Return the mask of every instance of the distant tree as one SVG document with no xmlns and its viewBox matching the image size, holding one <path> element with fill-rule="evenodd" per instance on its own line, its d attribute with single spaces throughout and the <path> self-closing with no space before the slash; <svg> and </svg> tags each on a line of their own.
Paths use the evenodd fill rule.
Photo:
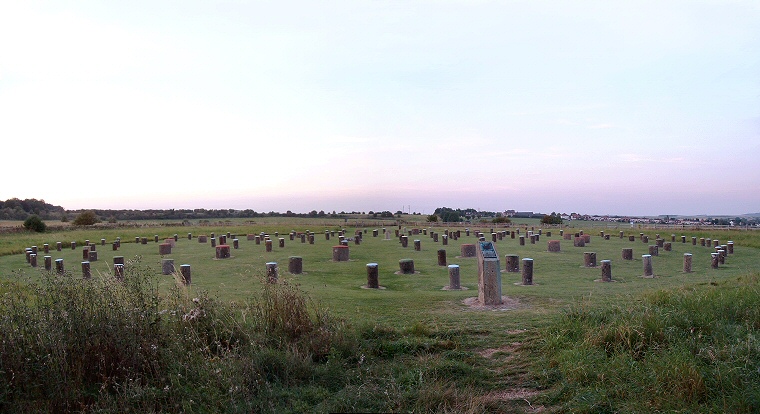
<svg viewBox="0 0 760 414">
<path fill-rule="evenodd" d="M 542 225 L 543 224 L 561 224 L 564 222 L 563 221 L 560 214 L 553 212 L 549 215 L 544 215 L 541 220 Z"/>
<path fill-rule="evenodd" d="M 83 226 L 97 224 L 101 220 L 97 216 L 93 210 L 89 210 L 81 213 L 74 219 L 73 224 L 79 226 Z"/>
<path fill-rule="evenodd" d="M 510 219 L 507 217 L 502 216 L 498 216 L 492 220 L 493 223 L 502 224 L 511 223 L 511 219 Z"/>
<path fill-rule="evenodd" d="M 438 220 L 438 216 L 434 214 L 432 214 L 427 216 L 427 221 L 430 222 L 437 222 Z"/>
<path fill-rule="evenodd" d="M 24 221 L 23 226 L 26 229 L 30 231 L 41 232 L 46 232 L 46 224 L 36 215 L 31 215 Z"/>
<path fill-rule="evenodd" d="M 460 210 L 455 210 L 450 208 L 442 207 L 436 209 L 435 212 L 440 218 L 444 222 L 459 222 L 461 217 Z"/>
</svg>

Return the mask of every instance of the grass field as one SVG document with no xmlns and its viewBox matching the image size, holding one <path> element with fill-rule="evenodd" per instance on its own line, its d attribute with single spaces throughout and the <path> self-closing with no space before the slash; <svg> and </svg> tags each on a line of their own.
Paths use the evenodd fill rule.
<svg viewBox="0 0 760 414">
<path fill-rule="evenodd" d="M 588 228 L 592 241 L 582 248 L 559 236 L 559 229 L 545 229 L 536 244 L 519 245 L 519 238 L 498 240 L 495 245 L 504 269 L 506 253 L 534 259 L 534 286 L 519 286 L 520 274 L 502 272 L 502 294 L 510 299 L 510 306 L 502 309 L 480 309 L 465 305 L 465 299 L 477 297 L 477 263 L 475 258 L 459 258 L 461 244 L 477 241 L 460 227 L 462 237 L 445 245 L 423 234 L 409 236 L 409 247 L 403 248 L 395 237 L 372 236 L 373 227 L 346 227 L 348 236 L 364 231 L 362 244 L 349 243 L 350 262 L 332 262 L 332 246 L 338 244 L 337 235 L 326 240 L 324 231 L 339 231 L 341 223 L 296 220 L 285 224 L 265 223 L 204 226 L 125 228 L 0 236 L 0 248 L 7 252 L 23 250 L 23 246 L 50 244 L 52 259 L 62 258 L 72 277 L 80 276 L 81 246 L 86 238 L 97 244 L 98 261 L 91 263 L 93 272 L 110 279 L 113 255 L 140 262 L 165 296 L 175 287 L 174 277 L 160 275 L 161 261 L 154 235 L 160 240 L 178 234 L 178 242 L 169 257 L 176 265 L 191 264 L 193 285 L 184 293 L 190 298 L 207 295 L 221 302 L 244 307 L 257 299 L 264 289 L 265 263 L 278 262 L 281 282 L 296 287 L 320 309 L 356 328 L 365 344 L 356 348 L 375 356 L 367 382 L 405 402 L 374 405 L 344 396 L 332 405 L 316 405 L 304 385 L 284 387 L 278 399 L 303 401 L 308 410 L 320 411 L 361 409 L 403 411 L 534 411 L 542 407 L 550 411 L 637 411 L 646 408 L 647 396 L 623 397 L 638 404 L 631 407 L 598 395 L 608 395 L 594 387 L 590 404 L 584 405 L 582 393 L 588 391 L 588 381 L 572 381 L 565 351 L 573 348 L 574 335 L 557 329 L 557 323 L 571 324 L 567 315 L 584 315 L 579 309 L 623 315 L 641 308 L 641 303 L 659 292 L 696 291 L 737 284 L 737 280 L 760 272 L 760 238 L 751 232 L 710 234 L 678 230 L 670 252 L 661 248 L 653 261 L 655 278 L 643 278 L 642 257 L 655 242 L 654 230 Z M 22 253 L 0 256 L 0 279 L 25 285 L 42 280 L 42 271 L 29 267 Z M 691 236 L 735 241 L 735 251 L 717 270 L 710 267 L 712 247 L 692 246 Z M 198 234 L 236 234 L 240 244 L 229 259 L 215 259 L 215 248 L 197 241 Z M 445 248 L 449 264 L 460 264 L 461 283 L 468 290 L 450 291 L 441 289 L 448 284 L 448 269 L 437 264 L 437 250 Z M 584 268 L 584 252 L 596 252 L 597 262 L 611 259 L 613 283 L 601 283 L 601 268 Z M 366 263 L 378 263 L 380 289 L 362 289 L 367 280 Z M 265 252 L 265 246 L 246 239 L 246 234 L 266 232 L 274 239 L 273 252 Z M 304 275 L 288 275 L 288 257 L 302 256 Z M 400 259 L 414 259 L 416 275 L 397 275 Z M 314 231 L 314 244 L 289 239 L 289 231 Z M 684 253 L 693 253 L 693 273 L 682 273 Z M 560 253 L 547 251 L 547 240 L 562 240 Z M 622 260 L 621 249 L 632 248 L 634 260 Z M 491 225 L 473 225 L 469 229 L 490 233 Z M 113 251 L 110 242 L 121 236 L 121 249 Z M 135 237 L 149 237 L 148 245 L 135 243 Z M 517 227 L 524 236 L 534 222 Z M 279 248 L 275 232 L 285 239 L 285 247 Z M 650 236 L 649 244 L 639 240 L 640 231 Z M 421 251 L 412 248 L 415 238 L 421 240 Z M 743 334 L 756 335 L 756 326 L 750 326 Z M 606 241 L 598 232 L 607 230 L 612 236 Z M 54 250 L 57 240 L 64 244 L 61 252 Z M 389 222 L 386 228 L 391 232 L 399 228 Z M 380 345 L 399 350 L 377 351 Z M 660 235 L 670 242 L 671 230 Z M 751 285 L 750 294 L 757 295 L 756 283 Z M 573 227 L 564 231 L 577 232 L 583 228 Z M 397 355 L 391 364 L 386 354 Z M 687 235 L 687 243 L 681 243 L 680 235 Z M 627 235 L 636 235 L 635 241 L 628 241 Z M 756 407 L 751 401 L 740 407 Z M 80 246 L 72 251 L 70 241 Z M 758 346 L 753 338 L 748 346 Z M 374 400 L 370 394 L 360 398 Z M 444 228 L 430 228 L 442 233 Z"/>
</svg>

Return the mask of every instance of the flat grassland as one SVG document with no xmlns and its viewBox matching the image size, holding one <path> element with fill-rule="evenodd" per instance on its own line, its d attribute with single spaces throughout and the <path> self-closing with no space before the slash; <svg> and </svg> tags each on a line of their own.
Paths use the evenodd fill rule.
<svg viewBox="0 0 760 414">
<path fill-rule="evenodd" d="M 465 227 L 451 227 L 447 230 L 461 232 L 460 239 L 434 242 L 429 233 L 443 234 L 447 227 L 351 220 L 332 222 L 324 220 L 295 219 L 287 222 L 217 223 L 208 225 L 107 228 L 91 230 L 74 229 L 41 234 L 0 234 L 0 280 L 28 283 L 40 280 L 44 243 L 49 243 L 51 259 L 63 259 L 67 271 L 81 276 L 82 247 L 86 239 L 95 244 L 99 260 L 91 263 L 92 273 L 111 277 L 114 255 L 146 265 L 162 292 L 168 292 L 175 284 L 174 276 L 161 276 L 161 259 L 171 258 L 178 269 L 181 264 L 192 265 L 192 285 L 186 290 L 189 298 L 205 293 L 226 303 L 242 304 L 252 301 L 265 287 L 265 263 L 278 262 L 280 282 L 296 286 L 320 308 L 354 326 L 384 327 L 401 335 L 458 335 L 456 350 L 465 353 L 468 368 L 450 375 L 469 379 L 464 383 L 480 394 L 478 402 L 462 403 L 462 397 L 445 396 L 463 384 L 455 380 L 448 390 L 439 390 L 440 397 L 460 401 L 448 408 L 453 412 L 483 409 L 490 411 L 513 410 L 528 412 L 547 410 L 596 411 L 595 407 L 577 401 L 583 398 L 567 390 L 569 374 L 556 368 L 563 362 L 543 360 L 539 350 L 547 348 L 547 333 L 568 314 L 583 309 L 633 309 L 646 297 L 660 291 L 698 290 L 735 283 L 739 278 L 760 272 L 760 236 L 753 233 L 680 229 L 598 228 L 589 223 L 563 228 L 564 232 L 590 234 L 590 242 L 581 248 L 560 236 L 560 228 L 542 228 L 532 221 L 501 228 L 491 224 L 469 225 L 470 236 L 465 236 Z M 509 235 L 494 242 L 504 270 L 507 253 L 534 260 L 533 286 L 520 286 L 521 274 L 502 271 L 502 294 L 509 299 L 503 307 L 485 308 L 470 305 L 478 292 L 477 259 L 459 257 L 462 243 L 476 243 L 475 231 L 483 231 L 490 242 L 492 230 L 542 233 L 533 245 L 527 236 L 524 245 Z M 229 259 L 216 259 L 212 243 L 198 243 L 199 236 L 229 234 L 239 240 Z M 719 239 L 722 245 L 733 239 L 735 249 L 717 269 L 711 267 L 711 255 L 716 249 L 699 245 L 700 238 Z M 362 243 L 349 242 L 350 261 L 333 262 L 332 247 L 338 244 L 337 232 L 345 228 L 347 238 L 361 231 Z M 673 247 L 652 258 L 655 278 L 643 278 L 642 254 L 648 254 L 658 235 Z M 442 290 L 449 282 L 448 267 L 438 265 L 438 250 L 446 250 L 447 264 L 459 264 L 463 291 Z M 368 263 L 378 263 L 380 289 L 366 289 Z M 631 407 L 591 393 L 609 410 L 647 409 L 639 405 Z M 31 268 L 21 250 L 35 244 L 39 250 L 38 269 Z M 160 256 L 156 235 L 160 242 L 177 234 L 178 240 L 170 255 Z M 302 257 L 304 274 L 291 276 L 287 271 L 290 256 Z M 266 233 L 273 239 L 273 251 L 266 253 L 264 242 L 257 244 L 246 235 Z M 611 260 L 613 283 L 601 283 L 601 260 Z M 414 259 L 415 275 L 397 274 L 401 259 Z M 444 406 L 432 403 L 422 408 L 412 405 L 382 407 L 434 412 Z M 291 238 L 290 232 L 314 232 L 314 244 Z M 584 268 L 584 252 L 595 252 L 598 267 Z M 422 383 L 426 352 L 414 352 Z M 692 253 L 692 273 L 683 273 L 684 253 Z M 548 240 L 560 240 L 561 252 L 547 252 Z M 397 230 L 409 237 L 408 247 L 404 248 L 393 233 Z M 633 248 L 633 260 L 622 260 L 623 248 Z M 114 252 L 111 243 L 120 236 L 122 246 Z M 135 237 L 148 237 L 148 244 L 135 243 Z M 421 251 L 414 250 L 414 240 L 420 240 Z M 383 229 L 391 232 L 390 241 L 384 238 Z M 650 237 L 646 243 L 641 240 L 640 232 Z M 56 242 L 62 242 L 62 251 L 56 251 Z M 284 238 L 284 248 L 278 245 L 278 238 Z M 367 408 L 360 404 L 342 408 Z M 420 234 L 407 235 L 415 227 Z M 334 233 L 327 241 L 325 231 Z M 461 355 L 440 357 L 462 359 Z"/>
</svg>

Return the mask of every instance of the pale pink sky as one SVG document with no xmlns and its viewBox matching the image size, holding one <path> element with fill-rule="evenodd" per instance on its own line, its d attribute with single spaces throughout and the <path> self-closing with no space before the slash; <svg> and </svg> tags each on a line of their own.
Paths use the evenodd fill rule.
<svg viewBox="0 0 760 414">
<path fill-rule="evenodd" d="M 379 1 L 297 2 L 152 0 L 127 2 L 30 1 L 0 3 L 0 133 L 2 148 L 0 198 L 39 198 L 67 208 L 250 208 L 258 211 L 407 210 L 428 213 L 441 206 L 499 211 L 506 209 L 632 215 L 681 214 L 740 214 L 760 211 L 760 4 L 754 1 L 548 2 L 522 1 Z"/>
</svg>

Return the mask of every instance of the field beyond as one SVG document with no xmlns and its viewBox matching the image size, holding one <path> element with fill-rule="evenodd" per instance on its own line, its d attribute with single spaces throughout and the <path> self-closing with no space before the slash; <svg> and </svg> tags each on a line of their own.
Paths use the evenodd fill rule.
<svg viewBox="0 0 760 414">
<path fill-rule="evenodd" d="M 245 412 L 249 411 L 294 412 L 406 411 L 419 412 L 622 412 L 661 411 L 750 412 L 760 409 L 758 281 L 760 270 L 760 237 L 753 232 L 720 232 L 631 229 L 563 228 L 564 232 L 590 234 L 590 243 L 580 248 L 559 235 L 560 228 L 540 228 L 537 223 L 498 227 L 486 224 L 452 228 L 462 236 L 443 245 L 444 227 L 420 227 L 420 233 L 409 235 L 409 247 L 403 248 L 394 233 L 387 241 L 382 231 L 409 233 L 412 224 L 309 221 L 301 219 L 283 223 L 219 223 L 208 225 L 77 229 L 39 234 L 0 234 L 0 278 L 4 295 L 2 336 L 9 345 L 3 350 L 0 401 L 4 410 Z M 521 274 L 502 271 L 502 291 L 508 306 L 489 308 L 470 305 L 478 293 L 476 259 L 460 257 L 462 243 L 476 243 L 475 231 L 485 232 L 490 241 L 492 231 L 521 232 L 494 242 L 504 270 L 507 253 L 534 259 L 534 286 L 521 286 Z M 22 250 L 33 245 L 40 249 L 48 242 L 52 259 L 63 258 L 67 274 L 59 277 L 30 267 Z M 691 244 L 692 237 L 735 241 L 735 249 L 718 268 L 711 268 L 712 247 Z M 198 235 L 236 235 L 239 246 L 228 259 L 216 259 L 211 243 L 199 243 Z M 348 238 L 360 231 L 362 243 L 349 242 L 350 260 L 342 263 L 331 260 L 337 234 L 326 240 L 325 232 L 338 232 L 345 227 Z M 192 266 L 192 285 L 184 288 L 173 275 L 161 275 L 161 258 Z M 643 278 L 642 260 L 659 233 L 673 248 L 653 257 L 654 278 Z M 91 262 L 94 283 L 82 282 L 80 264 L 85 240 L 95 243 L 99 260 Z M 445 250 L 448 264 L 459 264 L 463 291 L 443 290 L 449 282 L 448 267 L 438 265 L 438 250 Z M 598 262 L 611 259 L 613 283 L 602 283 L 600 266 L 584 267 L 585 252 L 594 252 Z M 113 256 L 123 256 L 129 264 L 125 283 L 113 283 Z M 368 263 L 378 263 L 380 289 L 366 289 Z M 268 233 L 274 241 L 271 253 L 246 235 Z M 279 284 L 266 284 L 266 263 L 278 262 Z M 303 275 L 289 275 L 287 263 L 292 255 L 303 259 Z M 172 253 L 161 257 L 157 242 L 178 235 Z M 398 274 L 401 259 L 414 259 L 414 275 Z M 314 244 L 290 237 L 290 232 L 314 232 Z M 693 254 L 693 273 L 683 273 L 684 252 Z M 547 240 L 560 240 L 561 252 L 547 252 Z M 535 243 L 518 241 L 530 231 L 541 234 Z M 99 375 L 89 378 L 81 364 L 94 364 Z M 622 248 L 633 248 L 633 260 L 622 260 Z M 135 356 L 135 360 L 114 357 L 116 351 Z M 117 252 L 110 245 L 119 236 L 122 242 Z M 49 332 L 67 326 L 68 336 Z M 93 303 L 116 309 L 95 311 Z M 64 387 L 48 381 L 68 381 L 77 380 Z M 135 238 L 148 237 L 148 244 L 135 243 Z M 78 352 L 93 359 L 71 358 Z M 46 373 L 47 379 L 33 376 L 33 372 Z M 112 331 L 98 325 L 122 326 Z M 429 234 L 439 232 L 437 243 Z M 107 341 L 116 337 L 122 346 Z M 23 355 L 12 350 L 22 346 Z"/>
</svg>

